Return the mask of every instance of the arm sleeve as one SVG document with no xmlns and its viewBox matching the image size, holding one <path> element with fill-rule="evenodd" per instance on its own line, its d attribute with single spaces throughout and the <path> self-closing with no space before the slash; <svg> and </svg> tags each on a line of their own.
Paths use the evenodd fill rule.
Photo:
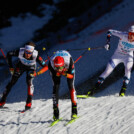
<svg viewBox="0 0 134 134">
<path fill-rule="evenodd" d="M 19 55 L 19 50 L 15 50 L 13 51 L 9 51 L 7 54 L 7 62 L 9 66 L 9 68 L 13 68 L 12 60 L 12 56 L 14 56 L 18 57 Z"/>
<path fill-rule="evenodd" d="M 37 61 L 43 68 L 42 69 L 38 71 L 38 75 L 39 75 L 47 71 L 48 70 L 48 66 L 42 58 L 43 57 L 37 56 Z"/>
<path fill-rule="evenodd" d="M 42 57 L 38 55 L 37 58 L 37 62 L 43 67 L 44 67 L 46 63 L 45 62 L 42 58 Z"/>
<path fill-rule="evenodd" d="M 120 38 L 124 38 L 123 37 L 126 33 L 127 32 L 116 31 L 118 30 L 109 29 L 109 31 L 111 34 Z"/>
<path fill-rule="evenodd" d="M 69 68 L 67 72 L 67 76 L 66 77 L 70 79 L 73 79 L 74 77 L 75 70 L 74 66 L 74 62 L 71 56 L 70 58 L 70 63 Z"/>
</svg>

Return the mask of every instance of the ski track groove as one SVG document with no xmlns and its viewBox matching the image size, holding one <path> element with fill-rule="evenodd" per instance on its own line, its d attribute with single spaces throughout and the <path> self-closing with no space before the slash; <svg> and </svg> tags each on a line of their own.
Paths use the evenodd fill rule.
<svg viewBox="0 0 134 134">
<path fill-rule="evenodd" d="M 62 133 L 67 134 L 73 134 L 74 130 L 76 133 L 83 134 L 93 133 L 98 134 L 104 134 L 104 132 L 108 132 L 109 130 L 109 134 L 114 134 L 112 133 L 120 134 L 124 134 L 128 133 L 130 129 L 133 129 L 134 121 L 134 116 L 131 115 L 134 114 L 133 108 L 131 108 L 134 107 L 134 100 L 130 97 L 118 98 L 117 97 L 115 101 L 115 96 L 105 96 L 107 97 L 91 98 L 93 99 L 90 98 L 82 100 L 78 100 L 78 116 L 80 116 L 80 118 L 70 125 L 66 126 L 63 126 L 66 124 L 67 120 L 71 119 L 71 105 L 70 100 L 64 101 L 60 100 L 59 103 L 60 113 L 60 117 L 63 117 L 63 120 L 56 125 L 57 126 L 49 127 L 49 126 L 53 119 L 52 103 L 53 102 L 49 100 L 44 102 L 40 100 L 40 104 L 37 108 L 33 106 L 32 110 L 22 114 L 23 113 L 16 112 L 23 108 L 22 107 L 22 106 L 17 108 L 15 111 L 13 108 L 11 110 L 9 106 L 9 110 L 1 111 L 1 114 L 5 114 L 1 119 L 0 124 L 0 128 L 2 133 L 6 133 L 6 132 L 10 131 L 10 134 L 14 134 L 15 133 L 20 134 L 20 133 L 25 131 L 25 134 L 29 134 L 38 133 L 43 134 L 44 132 L 48 134 Z M 127 101 L 127 105 L 121 105 L 123 101 L 125 104 Z M 130 123 L 131 121 L 131 126 L 129 125 Z M 36 106 L 36 101 L 35 104 Z M 63 129 L 58 129 L 61 128 Z"/>
</svg>

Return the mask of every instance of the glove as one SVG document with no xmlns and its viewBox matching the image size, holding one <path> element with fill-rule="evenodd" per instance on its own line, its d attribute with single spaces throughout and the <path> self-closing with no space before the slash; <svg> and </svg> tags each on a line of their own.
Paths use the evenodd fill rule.
<svg viewBox="0 0 134 134">
<path fill-rule="evenodd" d="M 15 74 L 14 73 L 14 68 L 9 68 L 11 75 Z"/>
<path fill-rule="evenodd" d="M 61 75 L 58 71 L 56 74 L 57 77 L 60 77 Z"/>
<path fill-rule="evenodd" d="M 107 39 L 109 39 L 110 41 L 111 36 L 111 32 L 109 30 L 107 33 Z"/>
<path fill-rule="evenodd" d="M 107 51 L 110 49 L 110 44 L 107 44 L 104 46 Z"/>
<path fill-rule="evenodd" d="M 37 73 L 35 72 L 33 73 L 32 73 L 29 75 L 33 78 L 37 76 Z"/>
<path fill-rule="evenodd" d="M 62 72 L 63 77 L 64 76 L 67 76 L 67 73 L 66 72 Z"/>
</svg>

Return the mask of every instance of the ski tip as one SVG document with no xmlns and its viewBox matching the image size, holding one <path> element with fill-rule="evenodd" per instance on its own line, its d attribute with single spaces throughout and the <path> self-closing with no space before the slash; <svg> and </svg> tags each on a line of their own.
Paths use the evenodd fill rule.
<svg viewBox="0 0 134 134">
<path fill-rule="evenodd" d="M 73 123 L 74 122 L 79 118 L 80 118 L 80 116 L 76 117 L 78 118 L 72 119 L 68 122 L 64 125 L 66 126 Z"/>
<path fill-rule="evenodd" d="M 85 95 L 77 95 L 77 98 L 94 98 L 96 97 Z"/>
<path fill-rule="evenodd" d="M 57 120 L 52 122 L 49 127 L 51 127 L 55 125 L 60 121 L 63 119 L 61 118 Z"/>
</svg>

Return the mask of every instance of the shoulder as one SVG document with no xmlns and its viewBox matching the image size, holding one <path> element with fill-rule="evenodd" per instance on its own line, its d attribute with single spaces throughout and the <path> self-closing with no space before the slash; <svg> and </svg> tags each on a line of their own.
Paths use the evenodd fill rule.
<svg viewBox="0 0 134 134">
<path fill-rule="evenodd" d="M 38 56 L 38 51 L 36 50 L 33 51 L 33 56 L 36 57 Z"/>
</svg>

